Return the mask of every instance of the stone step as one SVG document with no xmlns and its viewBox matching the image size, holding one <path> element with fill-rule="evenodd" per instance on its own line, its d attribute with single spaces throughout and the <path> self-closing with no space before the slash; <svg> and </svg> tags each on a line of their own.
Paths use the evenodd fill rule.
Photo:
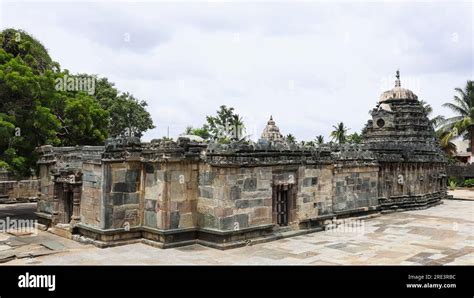
<svg viewBox="0 0 474 298">
<path fill-rule="evenodd" d="M 48 233 L 49 232 L 58 236 L 63 237 L 68 239 L 72 239 L 72 232 L 67 229 L 62 228 L 58 227 L 52 227 L 48 229 Z"/>
</svg>

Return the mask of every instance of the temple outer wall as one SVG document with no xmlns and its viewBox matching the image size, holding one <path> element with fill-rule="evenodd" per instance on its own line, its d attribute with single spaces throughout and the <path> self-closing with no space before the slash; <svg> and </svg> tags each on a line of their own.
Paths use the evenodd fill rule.
<svg viewBox="0 0 474 298">
<path fill-rule="evenodd" d="M 440 204 L 440 199 L 447 196 L 447 179 L 445 171 L 445 165 L 441 163 L 411 162 L 380 162 L 381 166 L 379 176 L 379 183 L 378 194 L 380 198 L 379 202 L 384 212 L 391 210 L 404 210 L 420 208 Z"/>
<path fill-rule="evenodd" d="M 129 161 L 125 162 L 115 161 L 103 161 L 102 166 L 105 172 L 103 200 L 102 206 L 103 208 L 103 221 L 102 225 L 104 229 L 115 229 L 139 227 L 141 225 L 140 202 L 140 198 L 142 194 L 141 185 L 141 180 L 142 166 L 140 161 Z"/>
<path fill-rule="evenodd" d="M 40 194 L 39 186 L 41 182 L 37 179 L 33 179 L 29 180 L 7 181 L 0 181 L 0 204 L 4 201 L 13 202 L 21 202 L 36 201 Z"/>
<path fill-rule="evenodd" d="M 197 219 L 196 212 L 198 168 L 198 164 L 194 162 L 182 161 L 181 162 L 159 163 L 154 163 L 148 162 L 144 164 L 144 195 L 143 226 L 154 229 L 162 230 L 171 229 L 182 229 L 195 228 Z"/>
<path fill-rule="evenodd" d="M 335 216 L 339 213 L 362 212 L 376 209 L 378 205 L 378 165 L 360 166 L 347 166 L 336 168 L 331 164 L 308 165 L 302 166 L 294 165 L 238 168 L 232 167 L 214 167 L 208 164 L 200 164 L 199 195 L 197 208 L 199 228 L 224 231 L 236 231 L 249 228 L 267 227 L 276 224 L 273 208 L 275 204 L 274 186 L 281 185 L 291 185 L 294 191 L 290 192 L 289 205 L 289 225 L 296 229 L 302 222 Z"/>
<path fill-rule="evenodd" d="M 387 179 L 380 164 L 372 159 L 355 159 L 346 154 L 341 159 L 307 156 L 302 160 L 292 155 L 282 156 L 271 153 L 258 162 L 245 166 L 234 166 L 233 159 L 238 156 L 228 156 L 225 162 L 214 164 L 205 159 L 179 157 L 171 159 L 144 158 L 139 155 L 116 159 L 103 157 L 99 160 L 82 162 L 80 172 L 81 192 L 79 214 L 79 222 L 71 222 L 72 234 L 83 236 L 99 246 L 116 245 L 129 242 L 150 240 L 151 244 L 163 247 L 199 243 L 219 248 L 235 247 L 257 239 L 276 239 L 281 232 L 306 233 L 323 229 L 323 222 L 328 219 L 354 216 L 379 212 L 384 193 L 380 189 L 380 182 Z M 66 198 L 55 196 L 54 182 L 49 174 L 57 168 L 56 162 L 45 162 L 40 164 L 42 189 L 45 193 L 39 211 L 46 215 L 55 213 L 47 208 L 55 199 L 60 201 Z M 420 184 L 418 188 L 434 193 L 443 187 L 439 184 L 433 189 L 414 179 L 422 173 L 429 176 L 439 175 L 443 165 L 428 165 L 419 172 L 413 164 L 409 164 L 415 170 L 410 173 L 410 168 L 404 169 L 407 181 Z M 288 191 L 288 221 L 280 225 L 276 213 L 276 191 Z M 401 169 L 390 168 L 391 180 Z M 419 194 L 416 188 L 408 194 Z M 253 155 L 245 155 L 246 160 L 251 160 Z M 61 210 L 66 206 L 59 204 Z"/>
<path fill-rule="evenodd" d="M 265 167 L 246 168 L 224 167 L 214 167 L 204 163 L 200 165 L 199 182 L 199 195 L 197 205 L 198 226 L 204 229 L 222 231 L 236 231 L 252 227 L 257 227 L 262 225 L 267 226 L 271 223 L 272 194 L 271 190 L 272 174 L 271 168 Z"/>
<path fill-rule="evenodd" d="M 369 207 L 373 208 L 378 206 L 378 176 L 379 166 L 361 166 L 341 165 L 335 168 L 333 180 L 333 191 L 332 195 L 333 199 L 333 212 L 336 214 L 341 213 L 366 211 Z"/>
<path fill-rule="evenodd" d="M 37 204 L 37 214 L 39 218 L 39 221 L 45 223 L 50 220 L 54 209 L 53 203 L 54 195 L 54 182 L 50 173 L 53 166 L 54 168 L 54 163 L 47 162 L 49 163 L 40 163 L 39 165 L 40 195 Z"/>
<path fill-rule="evenodd" d="M 80 221 L 85 224 L 99 228 L 102 227 L 101 222 L 101 217 L 102 187 L 102 167 L 100 163 L 91 163 L 87 162 L 83 164 L 82 189 L 80 215 Z"/>
</svg>

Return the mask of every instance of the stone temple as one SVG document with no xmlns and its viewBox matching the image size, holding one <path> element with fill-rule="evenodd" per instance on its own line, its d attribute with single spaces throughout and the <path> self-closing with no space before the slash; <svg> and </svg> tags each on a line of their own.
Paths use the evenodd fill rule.
<svg viewBox="0 0 474 298">
<path fill-rule="evenodd" d="M 225 145 L 201 142 L 198 138 L 181 137 L 176 141 L 153 141 L 145 144 L 134 138 L 108 139 L 104 147 L 62 147 L 42 146 L 37 149 L 41 156 L 39 161 L 41 193 L 36 211 L 41 221 L 51 232 L 102 247 L 139 241 L 160 247 L 168 247 L 197 243 L 217 248 L 227 248 L 322 230 L 327 219 L 353 217 L 428 207 L 438 204 L 447 196 L 445 167 L 446 161 L 424 110 L 414 93 L 401 87 L 398 72 L 395 87 L 381 95 L 364 130 L 362 143 L 355 145 L 328 144 L 312 147 L 304 147 L 286 143 L 274 121 L 271 117 L 259 142 L 237 142 Z"/>
<path fill-rule="evenodd" d="M 275 121 L 274 121 L 272 116 L 270 116 L 270 120 L 267 122 L 267 126 L 264 129 L 262 133 L 261 138 L 262 141 L 271 142 L 275 144 L 280 142 L 280 144 L 284 143 L 284 138 L 279 129 L 277 125 L 276 127 Z"/>
</svg>

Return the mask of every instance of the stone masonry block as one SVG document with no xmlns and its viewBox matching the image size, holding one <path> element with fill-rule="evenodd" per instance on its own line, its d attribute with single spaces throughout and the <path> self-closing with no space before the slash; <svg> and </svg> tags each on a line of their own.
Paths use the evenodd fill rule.
<svg viewBox="0 0 474 298">
<path fill-rule="evenodd" d="M 257 187 L 257 179 L 255 178 L 246 178 L 244 181 L 243 190 L 246 191 L 256 191 Z"/>
</svg>

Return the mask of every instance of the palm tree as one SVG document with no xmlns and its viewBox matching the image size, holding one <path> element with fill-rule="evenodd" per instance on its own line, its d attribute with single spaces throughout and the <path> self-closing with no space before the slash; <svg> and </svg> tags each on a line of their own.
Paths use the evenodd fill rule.
<svg viewBox="0 0 474 298">
<path fill-rule="evenodd" d="M 428 116 L 433 112 L 433 110 L 430 104 L 429 105 L 426 101 L 422 100 L 419 100 L 419 102 L 423 107 L 425 111 Z"/>
<path fill-rule="evenodd" d="M 456 132 L 449 131 L 444 128 L 442 124 L 446 122 L 445 116 L 439 115 L 429 119 L 430 122 L 435 129 L 438 128 L 436 131 L 436 135 L 439 141 L 440 146 L 444 153 L 449 156 L 454 156 L 457 151 L 457 146 L 452 142 L 457 136 Z M 422 100 L 418 101 L 421 103 L 425 111 L 428 118 L 429 118 L 433 111 L 432 106 Z"/>
<path fill-rule="evenodd" d="M 221 139 L 226 142 L 230 142 L 230 140 L 237 140 L 241 138 L 244 134 L 245 128 L 242 117 L 234 112 L 235 111 L 233 107 L 229 107 L 222 105 L 217 112 L 217 116 L 207 116 L 206 118 L 208 130 L 211 134 L 214 139 L 219 140 Z"/>
<path fill-rule="evenodd" d="M 346 127 L 345 126 L 343 122 L 338 123 L 338 124 L 333 126 L 333 127 L 335 130 L 331 132 L 330 137 L 331 135 L 332 139 L 336 141 L 340 144 L 342 144 L 346 142 L 348 128 Z"/>
<path fill-rule="evenodd" d="M 288 134 L 286 137 L 286 141 L 290 144 L 294 144 L 296 141 L 295 137 L 291 134 Z"/>
<path fill-rule="evenodd" d="M 444 131 L 440 129 L 441 130 L 436 131 L 436 134 L 440 142 L 441 148 L 445 153 L 445 154 L 449 156 L 453 156 L 455 155 L 457 151 L 457 147 L 456 146 L 452 141 L 455 137 L 448 131 Z"/>
<path fill-rule="evenodd" d="M 445 120 L 444 116 L 439 115 L 432 118 L 430 118 L 431 114 L 432 114 L 433 110 L 430 104 L 429 104 L 423 100 L 418 101 L 420 102 L 420 103 L 423 107 L 425 111 L 426 115 L 429 119 L 430 122 L 434 128 L 438 127 Z"/>
<path fill-rule="evenodd" d="M 464 90 L 460 88 L 455 88 L 457 95 L 454 96 L 453 103 L 446 103 L 442 105 L 452 111 L 457 115 L 446 119 L 442 120 L 442 130 L 446 133 L 445 137 L 451 139 L 458 136 L 462 136 L 466 139 L 470 139 L 470 146 L 471 152 L 474 152 L 474 81 L 468 80 Z"/>
<path fill-rule="evenodd" d="M 233 131 L 232 136 L 234 140 L 240 140 L 245 137 L 244 136 L 245 132 L 245 128 L 244 124 L 243 119 L 239 114 L 236 114 L 232 117 L 234 117 L 232 123 L 231 123 Z"/>
<path fill-rule="evenodd" d="M 324 143 L 324 137 L 322 135 L 318 135 L 316 138 L 315 142 L 319 145 L 325 144 Z"/>
<path fill-rule="evenodd" d="M 352 144 L 360 144 L 362 141 L 362 136 L 360 135 L 356 132 L 352 134 L 347 137 L 347 141 Z"/>
</svg>

